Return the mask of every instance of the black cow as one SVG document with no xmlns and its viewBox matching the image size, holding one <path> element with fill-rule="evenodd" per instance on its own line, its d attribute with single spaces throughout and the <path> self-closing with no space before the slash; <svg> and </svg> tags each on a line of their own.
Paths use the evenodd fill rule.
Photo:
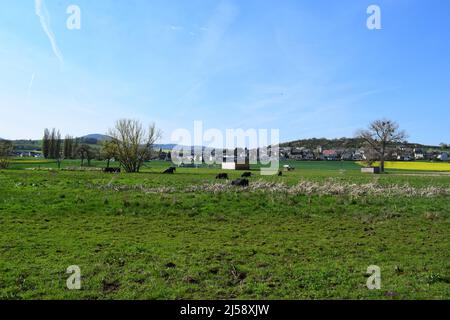
<svg viewBox="0 0 450 320">
<path fill-rule="evenodd" d="M 243 178 L 247 178 L 252 176 L 252 173 L 250 172 L 245 172 L 240 176 Z"/>
<path fill-rule="evenodd" d="M 227 173 L 219 173 L 216 177 L 216 179 L 224 179 L 228 180 L 229 178 Z"/>
<path fill-rule="evenodd" d="M 167 169 L 162 173 L 165 174 L 175 174 L 173 173 L 177 170 L 176 169 L 175 167 L 171 167 Z"/>
<path fill-rule="evenodd" d="M 232 185 L 234 186 L 247 187 L 249 186 L 249 180 L 247 179 L 239 179 L 232 181 Z"/>
<path fill-rule="evenodd" d="M 119 173 L 121 172 L 121 168 L 113 168 L 107 167 L 109 168 L 105 168 L 104 167 L 103 172 L 108 173 Z"/>
</svg>

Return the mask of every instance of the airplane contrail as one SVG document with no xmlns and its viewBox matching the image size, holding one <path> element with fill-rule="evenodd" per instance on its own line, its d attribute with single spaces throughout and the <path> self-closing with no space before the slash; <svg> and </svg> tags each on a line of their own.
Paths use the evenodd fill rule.
<svg viewBox="0 0 450 320">
<path fill-rule="evenodd" d="M 35 11 L 37 16 L 39 17 L 41 25 L 43 29 L 50 41 L 52 48 L 53 52 L 59 61 L 62 66 L 64 62 L 62 54 L 57 45 L 55 37 L 50 27 L 50 19 L 49 15 L 45 6 L 44 0 L 35 0 Z"/>
<path fill-rule="evenodd" d="M 28 96 L 31 94 L 31 88 L 32 88 L 35 76 L 35 73 L 33 73 L 31 77 L 31 78 L 28 88 L 27 92 Z"/>
</svg>

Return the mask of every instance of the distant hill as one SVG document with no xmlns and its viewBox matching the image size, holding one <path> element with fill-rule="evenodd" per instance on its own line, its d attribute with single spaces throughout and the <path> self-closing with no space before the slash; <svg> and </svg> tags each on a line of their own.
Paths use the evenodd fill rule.
<svg viewBox="0 0 450 320">
<path fill-rule="evenodd" d="M 110 136 L 102 134 L 90 134 L 80 137 L 81 141 L 88 144 L 96 144 L 100 142 L 107 141 L 108 141 L 112 139 Z"/>
<path fill-rule="evenodd" d="M 154 147 L 154 149 L 173 150 L 172 149 L 176 146 L 178 145 L 174 144 L 155 144 Z"/>
<path fill-rule="evenodd" d="M 311 149 L 315 149 L 321 146 L 323 149 L 348 148 L 360 148 L 363 144 L 363 140 L 356 138 L 341 138 L 337 139 L 315 138 L 307 139 L 298 140 L 280 144 L 280 147 L 303 147 Z"/>
<path fill-rule="evenodd" d="M 14 151 L 41 151 L 41 141 L 39 140 L 14 140 L 10 142 L 12 142 Z"/>
<path fill-rule="evenodd" d="M 364 145 L 364 140 L 357 138 L 340 138 L 336 139 L 316 138 L 309 139 L 305 139 L 288 142 L 280 144 L 280 147 L 304 147 L 313 150 L 319 147 L 323 149 L 358 149 Z M 416 143 L 407 143 L 401 145 L 407 146 L 413 148 L 439 148 L 439 146 L 432 146 L 424 145 Z"/>
<path fill-rule="evenodd" d="M 92 144 L 98 144 L 104 141 L 108 141 L 112 139 L 110 136 L 102 134 L 89 134 L 78 138 L 83 142 L 81 143 Z M 172 149 L 177 145 L 175 144 L 155 144 L 153 149 L 160 149 L 167 150 Z"/>
</svg>

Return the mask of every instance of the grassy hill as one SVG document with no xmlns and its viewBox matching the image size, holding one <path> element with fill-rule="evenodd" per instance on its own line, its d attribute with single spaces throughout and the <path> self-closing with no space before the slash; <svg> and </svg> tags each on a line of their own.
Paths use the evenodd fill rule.
<svg viewBox="0 0 450 320">
<path fill-rule="evenodd" d="M 15 151 L 41 151 L 42 145 L 42 140 L 13 140 L 12 143 L 13 143 L 13 147 Z"/>
</svg>

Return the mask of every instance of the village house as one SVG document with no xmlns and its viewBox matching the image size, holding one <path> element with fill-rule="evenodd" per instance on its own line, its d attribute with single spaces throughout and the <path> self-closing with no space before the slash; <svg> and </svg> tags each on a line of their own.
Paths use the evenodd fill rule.
<svg viewBox="0 0 450 320">
<path fill-rule="evenodd" d="M 349 161 L 353 160 L 354 156 L 354 152 L 352 151 L 343 151 L 341 155 L 341 158 L 340 159 L 344 161 Z"/>
<path fill-rule="evenodd" d="M 324 156 L 325 160 L 333 161 L 338 160 L 338 154 L 336 150 L 323 150 L 322 155 Z"/>
<path fill-rule="evenodd" d="M 42 156 L 42 154 L 40 152 L 30 151 L 21 151 L 17 152 L 13 152 L 13 154 L 12 155 L 17 157 L 26 158 L 24 157 L 41 158 Z"/>
<path fill-rule="evenodd" d="M 354 152 L 352 160 L 357 161 L 361 161 L 366 159 L 365 154 L 364 156 L 364 151 L 363 149 L 359 149 Z"/>
<path fill-rule="evenodd" d="M 414 159 L 417 160 L 424 160 L 425 156 L 423 150 L 419 148 L 416 148 L 413 150 L 414 154 Z"/>
</svg>

